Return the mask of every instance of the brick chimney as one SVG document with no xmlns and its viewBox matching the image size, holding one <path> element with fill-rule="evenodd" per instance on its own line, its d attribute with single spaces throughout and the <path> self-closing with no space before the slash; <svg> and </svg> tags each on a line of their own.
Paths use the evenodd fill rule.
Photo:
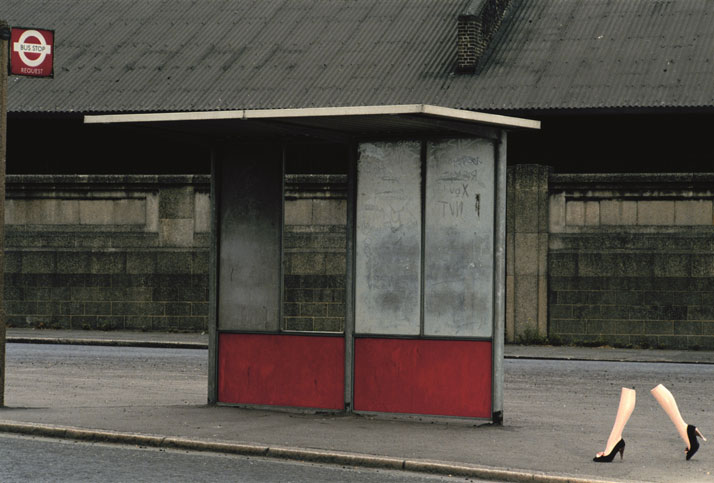
<svg viewBox="0 0 714 483">
<path fill-rule="evenodd" d="M 467 7 L 458 17 L 458 34 L 457 71 L 465 73 L 474 72 L 479 61 L 485 52 L 490 41 L 499 27 L 511 0 L 472 0 Z"/>
</svg>

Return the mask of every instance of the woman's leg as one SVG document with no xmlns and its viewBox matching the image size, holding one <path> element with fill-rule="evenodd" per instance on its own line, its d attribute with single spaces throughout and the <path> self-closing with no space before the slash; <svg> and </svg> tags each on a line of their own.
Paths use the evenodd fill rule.
<svg viewBox="0 0 714 483">
<path fill-rule="evenodd" d="M 597 456 L 610 453 L 618 442 L 622 439 L 622 433 L 635 407 L 636 397 L 636 390 L 622 387 L 621 396 L 615 421 L 609 437 L 606 444 L 605 451 L 597 454 Z"/>
<path fill-rule="evenodd" d="M 673 396 L 667 388 L 661 384 L 660 384 L 651 390 L 652 394 L 667 414 L 675 426 L 681 438 L 684 440 L 687 447 L 689 450 L 689 438 L 687 432 L 687 424 L 683 419 Z"/>
</svg>

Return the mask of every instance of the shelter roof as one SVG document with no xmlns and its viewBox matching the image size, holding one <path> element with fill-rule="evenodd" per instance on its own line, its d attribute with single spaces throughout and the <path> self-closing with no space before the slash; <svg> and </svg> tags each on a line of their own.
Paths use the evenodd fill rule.
<svg viewBox="0 0 714 483">
<path fill-rule="evenodd" d="M 97 113 L 162 112 L 427 104 L 481 111 L 532 111 L 562 109 L 714 108 L 714 2 L 703 0 L 513 0 L 500 28 L 475 73 L 456 74 L 457 17 L 471 2 L 467 0 L 4 0 L 2 14 L 9 24 L 55 29 L 55 79 L 9 78 L 9 108 L 10 112 Z"/>
</svg>

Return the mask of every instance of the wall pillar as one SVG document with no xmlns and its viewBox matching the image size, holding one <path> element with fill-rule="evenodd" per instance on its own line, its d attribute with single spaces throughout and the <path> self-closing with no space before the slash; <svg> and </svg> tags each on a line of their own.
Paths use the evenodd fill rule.
<svg viewBox="0 0 714 483">
<path fill-rule="evenodd" d="M 548 293 L 547 259 L 548 247 L 548 181 L 551 169 L 547 166 L 535 165 L 517 165 L 508 167 L 507 192 L 507 220 L 506 341 L 510 343 L 548 337 L 547 317 Z"/>
</svg>

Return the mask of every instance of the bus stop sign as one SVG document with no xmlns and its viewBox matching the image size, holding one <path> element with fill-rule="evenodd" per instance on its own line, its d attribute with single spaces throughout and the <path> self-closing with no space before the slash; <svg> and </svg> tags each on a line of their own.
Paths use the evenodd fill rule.
<svg viewBox="0 0 714 483">
<path fill-rule="evenodd" d="M 54 35 L 54 31 L 41 29 L 27 28 L 17 28 L 13 27 L 11 30 L 10 43 L 10 75 L 17 75 L 39 77 L 53 77 Z"/>
</svg>

